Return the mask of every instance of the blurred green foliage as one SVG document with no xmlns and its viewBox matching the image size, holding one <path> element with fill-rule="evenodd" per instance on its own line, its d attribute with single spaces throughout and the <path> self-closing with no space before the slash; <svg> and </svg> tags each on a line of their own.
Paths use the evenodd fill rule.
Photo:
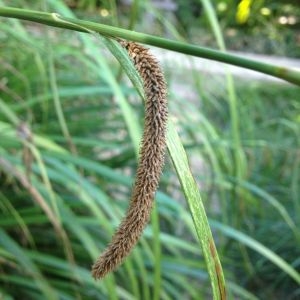
<svg viewBox="0 0 300 300">
<path fill-rule="evenodd" d="M 202 254 L 199 250 L 190 213 L 185 203 L 180 185 L 170 162 L 166 164 L 153 217 L 134 253 L 114 275 L 99 283 L 92 280 L 89 272 L 91 264 L 110 239 L 127 206 L 136 165 L 135 147 L 117 97 L 126 98 L 133 114 L 142 126 L 143 106 L 134 89 L 120 73 L 120 69 L 99 39 L 81 34 L 14 20 L 1 18 L 0 49 L 0 187 L 0 299 L 153 299 L 154 295 L 160 299 L 178 299 L 178 295 L 187 299 L 211 299 L 211 290 Z M 241 76 L 234 80 L 236 103 L 232 100 L 224 77 L 178 68 L 175 64 L 170 68 L 164 67 L 169 87 L 170 116 L 175 121 L 189 158 L 192 170 L 202 194 L 226 277 L 229 299 L 299 299 L 300 286 L 288 271 L 300 272 L 300 199 L 300 122 L 299 87 L 267 81 L 255 82 Z M 299 22 L 297 1 L 253 1 L 242 25 L 236 19 L 240 1 L 213 1 L 228 48 L 294 56 L 298 55 L 294 40 L 297 36 Z M 216 45 L 203 10 L 194 15 L 190 1 L 179 2 L 186 17 L 176 16 L 181 31 L 168 19 L 161 18 L 164 14 L 148 3 L 139 5 L 137 17 L 133 19 L 134 28 L 149 33 L 163 28 L 182 39 L 195 40 L 202 45 Z M 117 21 L 121 24 L 127 24 L 133 10 L 121 6 L 114 12 L 110 1 L 4 1 L 6 5 L 66 13 L 68 4 L 79 15 L 113 24 Z M 142 27 L 145 9 L 155 15 L 154 23 L 162 26 Z M 282 16 L 296 16 L 297 24 L 280 24 L 277 19 Z M 260 14 L 262 8 L 269 8 L 271 15 Z M 238 131 L 239 142 L 236 143 L 234 130 Z M 161 275 L 156 273 L 157 263 L 161 268 Z M 30 179 L 34 189 L 28 188 Z M 283 259 L 286 265 L 279 267 Z"/>
<path fill-rule="evenodd" d="M 278 55 L 283 55 L 288 52 L 290 57 L 300 57 L 300 8 L 298 0 L 279 1 L 265 0 L 219 0 L 211 2 L 218 16 L 220 24 L 224 30 L 224 37 L 229 49 L 235 50 Z M 171 15 L 175 16 L 177 30 L 185 37 L 190 40 L 215 47 L 214 40 L 209 35 L 209 25 L 205 17 L 204 10 L 201 0 L 178 0 L 174 1 L 166 1 L 167 5 L 163 5 L 164 9 L 159 8 L 162 6 L 156 4 L 149 10 L 149 14 L 161 13 L 167 17 L 165 21 L 173 22 Z M 122 17 L 131 13 L 129 2 L 124 1 L 92 0 L 70 0 L 65 3 L 77 12 L 80 17 L 84 13 L 94 20 L 98 15 L 103 23 L 107 22 L 112 24 L 112 17 L 114 20 L 116 13 L 113 9 L 117 9 L 122 24 Z M 140 14 L 140 18 L 146 17 L 144 12 L 152 1 L 146 1 L 140 2 L 135 0 L 131 3 L 137 2 L 136 7 L 139 7 Z M 202 37 L 198 38 L 199 27 Z M 151 29 L 146 24 L 145 30 Z M 151 12 L 154 6 L 158 8 Z"/>
</svg>

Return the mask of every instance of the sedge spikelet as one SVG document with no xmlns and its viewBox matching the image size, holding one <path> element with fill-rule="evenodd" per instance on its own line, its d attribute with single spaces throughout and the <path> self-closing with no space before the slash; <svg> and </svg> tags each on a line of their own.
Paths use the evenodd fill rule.
<svg viewBox="0 0 300 300">
<path fill-rule="evenodd" d="M 164 163 L 164 157 L 166 144 L 167 104 L 167 93 L 165 80 L 158 62 L 154 56 L 150 54 L 148 49 L 136 43 L 119 40 L 119 42 L 127 51 L 142 79 L 146 99 L 145 106 L 145 116 L 144 131 L 141 145 L 139 162 L 129 207 L 125 216 L 114 235 L 111 242 L 94 264 L 92 268 L 92 274 L 95 279 L 103 278 L 106 274 L 114 270 L 124 259 L 130 252 L 137 242 L 149 220 L 155 194 Z"/>
</svg>

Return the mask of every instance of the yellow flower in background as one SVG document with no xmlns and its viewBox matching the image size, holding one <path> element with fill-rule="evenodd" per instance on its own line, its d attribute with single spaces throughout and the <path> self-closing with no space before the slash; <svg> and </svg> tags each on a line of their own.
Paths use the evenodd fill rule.
<svg viewBox="0 0 300 300">
<path fill-rule="evenodd" d="M 247 21 L 249 17 L 250 13 L 250 8 L 252 1 L 253 0 L 242 0 L 238 5 L 237 9 L 236 18 L 237 23 L 241 24 L 245 24 Z"/>
</svg>

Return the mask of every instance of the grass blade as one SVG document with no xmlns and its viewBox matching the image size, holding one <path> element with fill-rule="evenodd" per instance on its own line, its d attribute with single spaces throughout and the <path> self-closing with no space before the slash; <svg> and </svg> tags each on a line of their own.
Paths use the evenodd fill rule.
<svg viewBox="0 0 300 300">
<path fill-rule="evenodd" d="M 200 242 L 205 259 L 208 271 L 210 276 L 214 299 L 226 299 L 225 281 L 221 265 L 215 246 L 205 211 L 197 185 L 190 171 L 187 157 L 174 126 L 169 123 L 168 134 L 168 141 L 167 141 L 169 153 L 176 170 L 178 176 L 187 201 L 192 215 L 199 242 Z"/>
<path fill-rule="evenodd" d="M 300 285 L 300 274 L 289 264 L 279 256 L 275 253 L 260 243 L 249 236 L 228 226 L 222 224 L 216 221 L 210 221 L 211 225 L 224 233 L 234 239 L 242 243 L 252 249 L 256 251 L 268 259 L 276 265 L 292 278 Z"/>
<path fill-rule="evenodd" d="M 33 277 L 42 294 L 44 295 L 45 299 L 54 300 L 59 299 L 55 291 L 51 287 L 48 283 L 43 277 L 38 268 L 35 264 L 24 252 L 24 250 L 1 229 L 0 230 L 0 243 L 3 248 L 7 249 L 10 253 L 14 255 L 15 260 L 26 270 L 26 273 Z"/>
</svg>

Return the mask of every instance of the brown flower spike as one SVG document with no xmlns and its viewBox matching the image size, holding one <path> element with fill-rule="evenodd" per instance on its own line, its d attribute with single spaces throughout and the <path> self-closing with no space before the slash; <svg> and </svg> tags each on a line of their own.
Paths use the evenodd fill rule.
<svg viewBox="0 0 300 300">
<path fill-rule="evenodd" d="M 148 49 L 136 43 L 119 40 L 119 42 L 127 51 L 142 79 L 146 98 L 145 109 L 145 120 L 143 137 L 140 152 L 140 157 L 130 203 L 127 213 L 114 235 L 110 244 L 94 264 L 92 268 L 92 274 L 95 279 L 103 278 L 106 274 L 115 269 L 124 259 L 130 252 L 137 242 L 149 220 L 153 201 L 159 182 L 160 175 L 164 164 L 164 156 L 166 145 L 166 126 L 168 113 L 167 110 L 167 94 L 165 80 L 163 74 L 155 57 L 149 53 Z"/>
</svg>

